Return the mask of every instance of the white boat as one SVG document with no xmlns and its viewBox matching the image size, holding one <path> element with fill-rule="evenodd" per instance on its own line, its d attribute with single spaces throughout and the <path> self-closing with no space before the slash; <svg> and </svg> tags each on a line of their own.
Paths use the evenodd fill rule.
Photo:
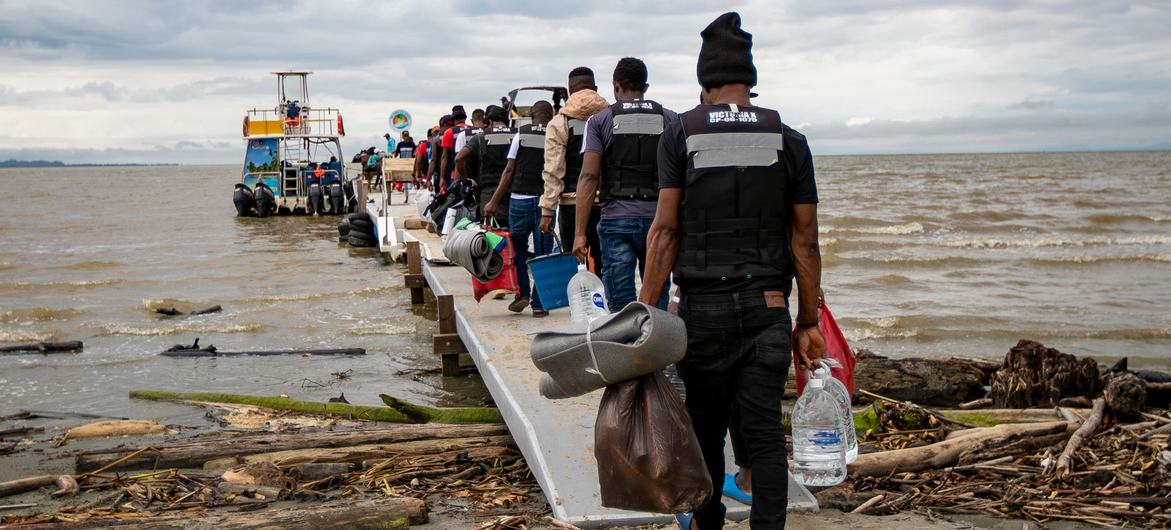
<svg viewBox="0 0 1171 530">
<path fill-rule="evenodd" d="M 307 79 L 312 72 L 304 71 L 272 72 L 277 78 L 277 104 L 271 108 L 256 108 L 248 110 L 243 120 L 243 137 L 246 142 L 246 153 L 240 181 L 236 186 L 233 198 L 238 216 L 303 215 L 337 215 L 354 211 L 357 205 L 352 183 L 347 176 L 339 138 L 345 135 L 343 119 L 338 109 L 313 106 L 310 102 Z"/>
</svg>

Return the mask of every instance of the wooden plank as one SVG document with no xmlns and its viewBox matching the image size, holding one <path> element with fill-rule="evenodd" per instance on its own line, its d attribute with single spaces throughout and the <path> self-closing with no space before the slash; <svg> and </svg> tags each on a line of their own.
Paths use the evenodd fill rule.
<svg viewBox="0 0 1171 530">
<path fill-rule="evenodd" d="M 433 350 L 435 354 L 462 353 L 467 353 L 467 349 L 459 335 L 455 333 L 445 334 L 433 334 Z"/>
<path fill-rule="evenodd" d="M 442 355 L 442 375 L 446 377 L 455 377 L 459 376 L 461 372 L 459 360 L 459 354 L 449 353 Z"/>
<path fill-rule="evenodd" d="M 454 297 L 451 295 L 440 295 L 436 297 L 437 299 L 437 310 L 440 334 L 456 334 L 455 312 Z"/>
</svg>

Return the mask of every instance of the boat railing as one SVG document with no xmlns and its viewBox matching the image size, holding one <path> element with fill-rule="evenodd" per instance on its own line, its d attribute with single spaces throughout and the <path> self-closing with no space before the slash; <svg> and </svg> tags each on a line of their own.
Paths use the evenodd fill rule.
<svg viewBox="0 0 1171 530">
<path fill-rule="evenodd" d="M 326 136 L 344 136 L 344 131 L 341 126 L 340 110 L 331 108 L 301 108 L 299 113 L 292 117 L 288 116 L 284 107 L 272 109 L 252 109 L 247 112 L 247 124 L 245 128 L 247 136 L 274 135 L 315 137 Z"/>
</svg>

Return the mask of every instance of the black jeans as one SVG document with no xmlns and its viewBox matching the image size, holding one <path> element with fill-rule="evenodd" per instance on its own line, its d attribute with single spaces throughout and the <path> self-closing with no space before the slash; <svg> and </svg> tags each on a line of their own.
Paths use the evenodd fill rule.
<svg viewBox="0 0 1171 530">
<path fill-rule="evenodd" d="M 724 441 L 729 428 L 738 432 L 743 449 L 744 464 L 752 468 L 753 503 L 749 525 L 755 529 L 782 529 L 786 519 L 788 473 L 785 442 L 781 421 L 781 404 L 792 354 L 791 323 L 788 308 L 767 306 L 762 290 L 722 295 L 683 295 L 678 309 L 687 326 L 688 342 L 686 357 L 676 365 L 686 388 L 686 404 L 713 483 L 713 497 L 695 513 L 695 521 L 701 530 L 722 529 L 726 510 L 720 498 L 725 474 Z"/>
<path fill-rule="evenodd" d="M 576 206 L 572 204 L 568 205 L 561 204 L 558 212 L 559 222 L 559 235 L 564 252 L 571 252 L 575 239 L 576 215 Z M 586 229 L 587 244 L 589 247 L 589 254 L 599 275 L 602 270 L 602 250 L 597 228 L 601 212 L 601 206 L 593 205 Z"/>
</svg>

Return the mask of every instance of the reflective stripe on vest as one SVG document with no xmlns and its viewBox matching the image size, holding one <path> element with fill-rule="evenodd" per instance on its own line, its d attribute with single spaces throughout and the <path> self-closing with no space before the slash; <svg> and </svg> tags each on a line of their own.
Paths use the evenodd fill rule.
<svg viewBox="0 0 1171 530">
<path fill-rule="evenodd" d="M 687 137 L 686 146 L 689 153 L 694 153 L 693 164 L 696 169 L 731 166 L 736 167 L 747 167 L 770 166 L 778 162 L 779 153 L 783 148 L 783 135 L 779 133 L 730 133 L 718 133 L 698 134 Z"/>
<path fill-rule="evenodd" d="M 664 128 L 664 117 L 660 114 L 619 114 L 613 116 L 613 134 L 617 135 L 628 134 L 658 135 L 662 133 Z"/>
<path fill-rule="evenodd" d="M 520 133 L 520 146 L 531 148 L 544 149 L 545 135 L 531 134 Z"/>
<path fill-rule="evenodd" d="M 487 145 L 491 146 L 508 145 L 516 134 L 511 132 L 504 132 L 502 133 L 497 133 L 485 134 L 484 137 Z"/>
</svg>

